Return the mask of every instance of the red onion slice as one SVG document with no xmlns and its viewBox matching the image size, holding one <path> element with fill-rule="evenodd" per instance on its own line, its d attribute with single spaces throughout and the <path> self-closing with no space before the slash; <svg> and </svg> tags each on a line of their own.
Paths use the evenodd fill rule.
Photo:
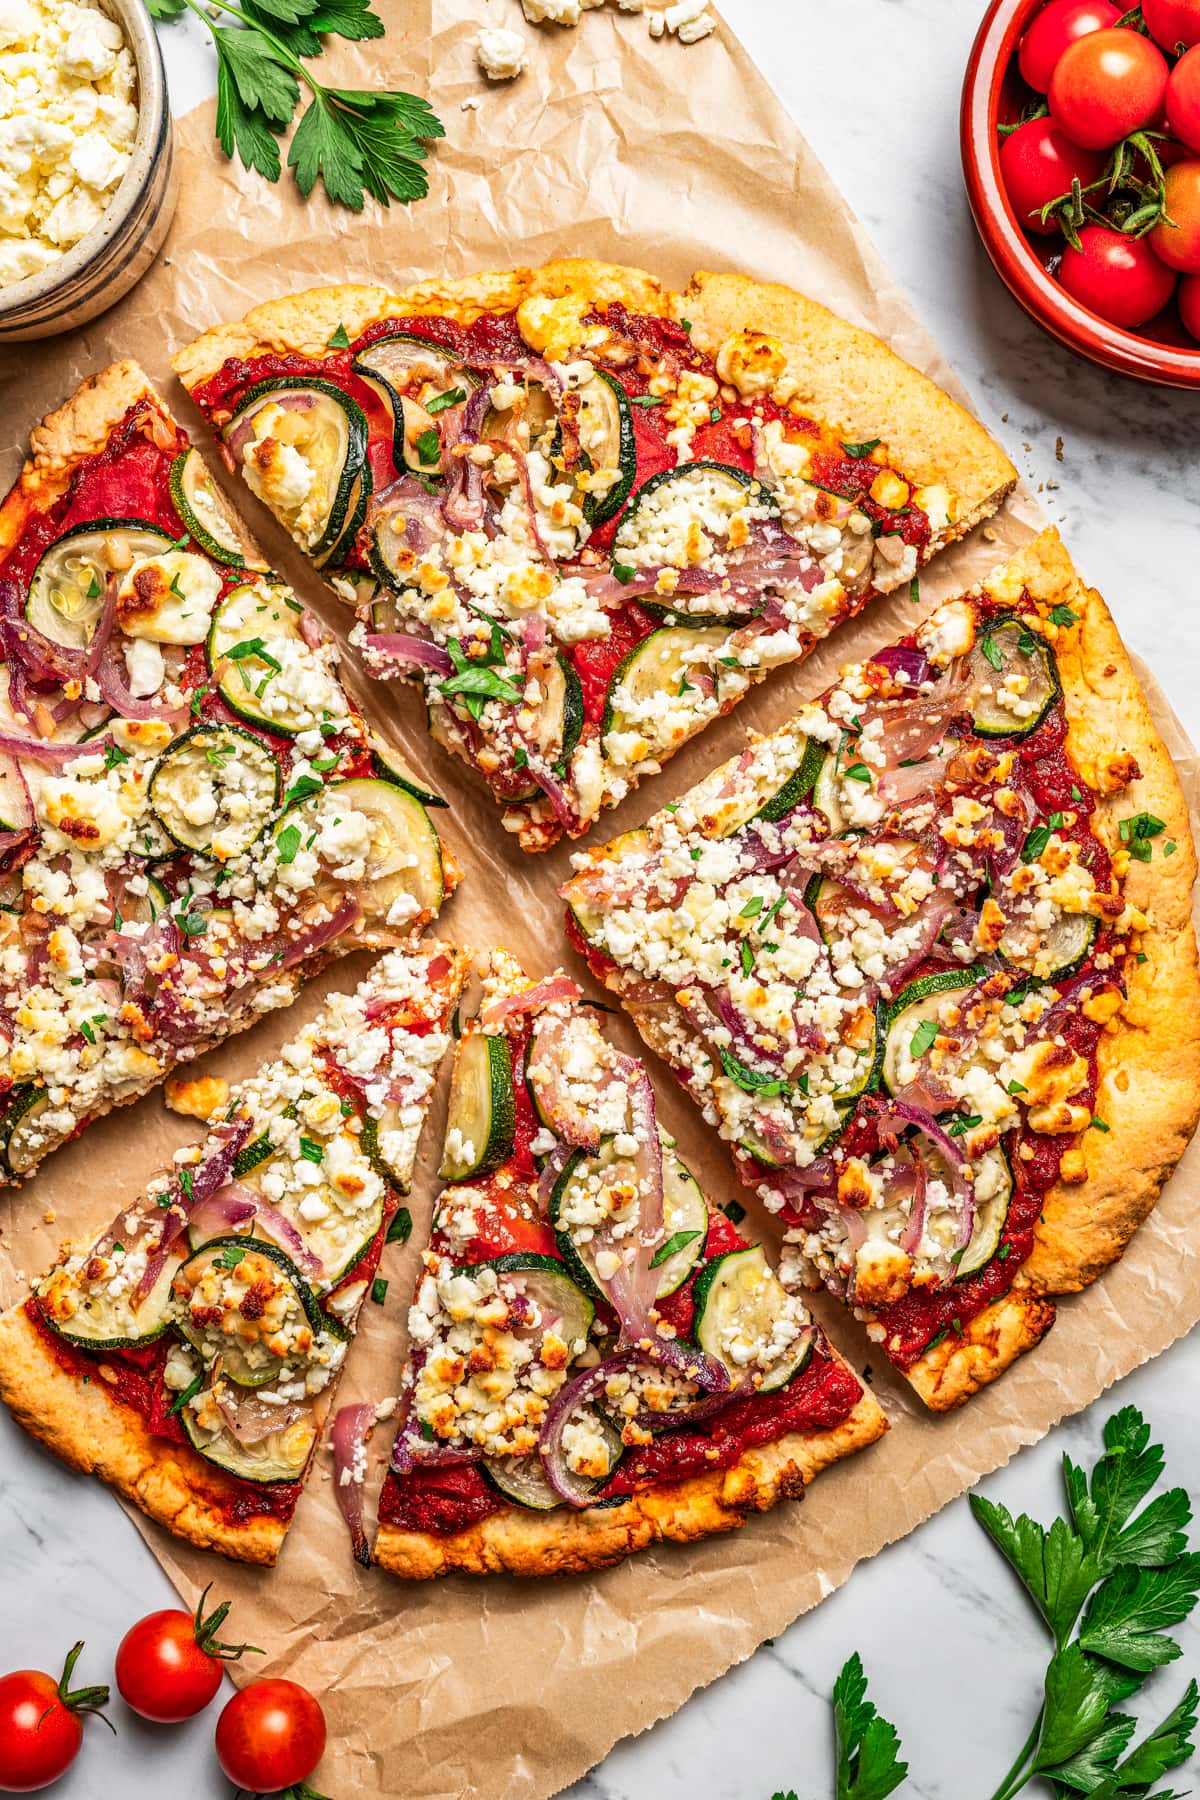
<svg viewBox="0 0 1200 1800">
<path fill-rule="evenodd" d="M 161 721 L 175 728 L 187 720 L 189 709 L 185 702 L 173 708 L 162 704 L 154 696 L 136 697 L 132 694 L 120 649 L 110 642 L 104 647 L 95 672 L 95 679 L 105 702 L 124 719 L 136 721 Z"/>
<path fill-rule="evenodd" d="M 453 672 L 453 666 L 448 652 L 432 642 L 409 635 L 396 633 L 367 633 L 363 641 L 364 649 L 369 662 L 378 666 L 375 672 L 380 672 L 386 664 L 394 668 L 423 670 L 447 677 Z"/>
<path fill-rule="evenodd" d="M 148 1262 L 130 1300 L 134 1310 L 144 1301 L 156 1283 L 175 1243 L 183 1231 L 192 1208 L 205 1200 L 230 1180 L 232 1165 L 249 1138 L 254 1125 L 250 1119 L 242 1119 L 219 1128 L 217 1147 L 198 1165 L 189 1165 L 187 1183 L 181 1178 L 183 1172 L 175 1174 L 170 1185 L 171 1203 L 162 1215 L 165 1222 L 158 1249 Z"/>
<path fill-rule="evenodd" d="M 485 1027 L 499 1023 L 511 1017 L 539 1012 L 550 1006 L 561 1002 L 578 1003 L 583 996 L 576 982 L 563 974 L 556 974 L 512 995 L 506 996 L 490 1003 L 480 1015 L 480 1025 Z"/>
<path fill-rule="evenodd" d="M 890 1101 L 868 1096 L 863 1109 L 874 1117 L 881 1141 L 896 1146 L 902 1133 L 912 1126 L 931 1146 L 950 1186 L 952 1198 L 959 1211 L 959 1234 L 956 1248 L 964 1248 L 973 1233 L 975 1213 L 974 1179 L 961 1151 L 928 1110 L 897 1098 Z"/>
<path fill-rule="evenodd" d="M 563 1446 L 563 1435 L 573 1413 L 602 1393 L 613 1375 L 636 1368 L 643 1359 L 639 1352 L 627 1350 L 587 1370 L 564 1384 L 548 1408 L 539 1439 L 538 1452 L 548 1480 L 558 1495 L 571 1506 L 582 1509 L 594 1503 L 595 1493 L 592 1482 L 574 1474 L 568 1467 Z"/>
<path fill-rule="evenodd" d="M 331 1435 L 331 1445 L 334 1463 L 335 1497 L 350 1534 L 355 1560 L 364 1568 L 371 1566 L 371 1552 L 366 1535 L 364 1511 L 364 1490 L 366 1471 L 366 1444 L 377 1421 L 375 1407 L 368 1402 L 341 1407 L 335 1415 Z"/>
<path fill-rule="evenodd" d="M 324 1264 L 305 1243 L 297 1227 L 280 1211 L 265 1200 L 263 1196 L 240 1181 L 232 1180 L 193 1206 L 189 1215 L 189 1224 L 205 1236 L 217 1236 L 253 1221 L 286 1252 L 297 1268 L 310 1277 L 319 1278 L 325 1274 Z"/>
<path fill-rule="evenodd" d="M 62 767 L 83 757 L 103 756 L 114 742 L 110 734 L 89 740 L 85 743 L 65 743 L 39 739 L 31 739 L 0 729 L 0 754 L 21 758 L 51 767 Z"/>
<path fill-rule="evenodd" d="M 294 1401 L 273 1405 L 254 1390 L 241 1388 L 232 1383 L 219 1380 L 214 1372 L 213 1385 L 213 1398 L 226 1429 L 241 1445 L 250 1446 L 262 1442 L 274 1432 L 285 1429 L 306 1414 L 309 1409 L 305 1403 Z"/>
</svg>

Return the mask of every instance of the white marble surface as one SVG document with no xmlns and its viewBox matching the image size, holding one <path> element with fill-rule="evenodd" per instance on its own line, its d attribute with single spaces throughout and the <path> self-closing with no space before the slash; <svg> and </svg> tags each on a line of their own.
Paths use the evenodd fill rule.
<svg viewBox="0 0 1200 1800">
<path fill-rule="evenodd" d="M 1195 571 L 1200 529 L 1196 398 L 1124 384 L 1068 357 L 1027 322 L 996 281 L 973 235 L 961 187 L 956 134 L 958 83 L 982 0 L 726 0 L 726 14 L 781 94 L 975 395 L 980 409 L 1064 525 L 1083 571 L 1106 592 L 1128 641 L 1151 662 L 1193 737 L 1200 738 L 1200 588 Z M 914 1772 L 903 1794 L 922 1800 L 982 1800 L 997 1787 L 1031 1720 L 1047 1647 L 1018 1590 L 961 1501 L 865 1567 L 821 1608 L 643 1737 L 620 1745 L 569 1800 L 762 1800 L 793 1787 L 801 1800 L 824 1800 L 831 1790 L 827 1692 L 846 1655 L 861 1649 L 879 1705 L 900 1727 Z M 105 1680 L 120 1632 L 145 1609 L 170 1603 L 169 1587 L 120 1511 L 97 1486 L 69 1477 L 0 1418 L 0 1665 L 53 1666 L 76 1635 L 90 1640 L 81 1675 Z M 145 1728 L 117 1705 L 118 1740 L 90 1726 L 88 1754 L 58 1791 L 65 1800 L 229 1799 L 211 1754 L 212 1713 L 176 1732 Z M 1192 1397 L 1200 1383 L 1200 1345 L 1186 1342 L 1124 1383 L 1113 1400 L 1141 1405 L 1166 1443 L 1171 1477 L 1200 1493 L 1200 1452 Z M 1093 1456 L 1111 1403 L 1106 1399 L 983 1485 L 988 1494 L 1049 1517 L 1057 1507 L 1059 1456 Z M 166 32 L 173 104 L 182 113 L 212 86 L 212 63 L 198 30 Z M 1172 1701 L 1200 1660 L 1200 1629 L 1185 1631 L 1185 1664 L 1152 1683 Z"/>
</svg>

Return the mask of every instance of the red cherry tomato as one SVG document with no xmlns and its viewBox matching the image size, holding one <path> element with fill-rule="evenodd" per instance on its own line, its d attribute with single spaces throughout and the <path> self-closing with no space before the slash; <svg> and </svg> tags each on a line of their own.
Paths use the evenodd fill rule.
<svg viewBox="0 0 1200 1800">
<path fill-rule="evenodd" d="M 118 1688 L 126 1703 L 143 1717 L 158 1723 L 175 1723 L 191 1717 L 208 1705 L 221 1684 L 223 1662 L 237 1660 L 246 1653 L 263 1654 L 251 1645 L 230 1646 L 220 1642 L 217 1635 L 229 1612 L 229 1602 L 223 1602 L 206 1616 L 203 1609 L 210 1589 L 206 1587 L 193 1615 L 173 1608 L 155 1612 L 135 1624 L 124 1637 L 117 1652 L 115 1672 Z"/>
<path fill-rule="evenodd" d="M 1066 47 L 1055 65 L 1048 90 L 1049 108 L 1057 124 L 1074 142 L 1090 149 L 1105 149 L 1160 116 L 1170 70 L 1162 52 L 1150 40 L 1129 29 L 1105 29 L 1077 39 Z"/>
<path fill-rule="evenodd" d="M 1190 47 L 1200 42 L 1200 0 L 1143 0 L 1142 12 L 1145 23 L 1152 37 L 1170 54 L 1174 54 L 1179 44 Z"/>
<path fill-rule="evenodd" d="M 1184 54 L 1171 71 L 1166 93 L 1166 117 L 1169 128 L 1192 150 L 1200 151 L 1200 44 Z"/>
<path fill-rule="evenodd" d="M 1051 235 L 1060 228 L 1052 214 L 1043 224 L 1040 211 L 1051 202 L 1071 192 L 1072 182 L 1077 177 L 1084 187 L 1099 179 L 1106 159 L 1098 152 L 1086 150 L 1070 142 L 1047 117 L 1026 121 L 1001 141 L 999 156 L 1004 186 L 1020 223 L 1027 231 L 1040 235 Z"/>
<path fill-rule="evenodd" d="M 1200 342 L 1200 275 L 1185 277 L 1180 283 L 1178 293 L 1179 312 L 1185 328 L 1193 338 Z"/>
<path fill-rule="evenodd" d="M 1053 69 L 1066 46 L 1078 38 L 1098 30 L 1114 26 L 1121 15 L 1119 8 L 1105 0 L 1054 0 L 1037 13 L 1021 40 L 1018 55 L 1019 72 L 1030 87 L 1043 94 L 1047 91 Z"/>
<path fill-rule="evenodd" d="M 1064 287 L 1075 299 L 1110 323 L 1132 330 L 1148 321 L 1167 304 L 1175 288 L 1177 275 L 1157 258 L 1145 239 L 1136 239 L 1103 225 L 1086 225 L 1079 234 L 1081 248 L 1065 247 L 1058 275 Z"/>
<path fill-rule="evenodd" d="M 315 1698 L 301 1685 L 285 1679 L 265 1679 L 251 1684 L 231 1698 L 221 1714 L 216 1727 L 216 1752 L 223 1772 L 235 1785 L 253 1792 L 273 1792 L 304 1782 L 318 1764 L 325 1748 L 326 1730 L 323 1712 Z"/>
<path fill-rule="evenodd" d="M 1185 273 L 1200 273 L 1200 160 L 1193 159 L 1177 163 L 1167 170 L 1165 180 L 1165 200 L 1167 223 L 1165 219 L 1154 226 L 1148 234 L 1148 240 L 1156 254 L 1171 267 Z"/>
<path fill-rule="evenodd" d="M 19 1670 L 0 1678 L 0 1792 L 27 1793 L 42 1789 L 58 1779 L 74 1763 L 82 1743 L 82 1714 L 99 1712 L 109 1699 L 107 1686 L 70 1691 L 69 1683 L 83 1644 L 79 1643 L 69 1652 L 60 1681 L 38 1670 Z"/>
</svg>

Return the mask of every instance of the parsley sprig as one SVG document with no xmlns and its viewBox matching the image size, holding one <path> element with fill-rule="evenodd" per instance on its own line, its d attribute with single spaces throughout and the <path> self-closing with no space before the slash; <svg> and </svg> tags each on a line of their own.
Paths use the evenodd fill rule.
<svg viewBox="0 0 1200 1800">
<path fill-rule="evenodd" d="M 1150 1793 L 1156 1781 L 1192 1755 L 1198 1693 L 1194 1680 L 1163 1723 L 1130 1750 L 1137 1722 L 1114 1708 L 1138 1690 L 1152 1670 L 1176 1659 L 1181 1650 L 1166 1631 L 1190 1615 L 1200 1591 L 1200 1555 L 1187 1551 L 1186 1529 L 1193 1516 L 1186 1491 L 1176 1487 L 1147 1500 L 1164 1469 L 1163 1450 L 1150 1442 L 1150 1429 L 1136 1408 L 1126 1406 L 1109 1420 L 1104 1431 L 1105 1450 L 1089 1477 L 1068 1457 L 1063 1460 L 1068 1513 L 1046 1529 L 1024 1513 L 1014 1520 L 1003 1506 L 973 1494 L 971 1509 L 1012 1565 L 1053 1637 L 1055 1648 L 1045 1675 L 1043 1702 L 1027 1741 L 992 1800 L 1010 1800 L 1037 1776 L 1050 1783 L 1057 1794 L 1087 1794 L 1098 1800 L 1173 1800 L 1166 1790 Z"/>
<path fill-rule="evenodd" d="M 405 204 L 426 196 L 429 182 L 423 166 L 429 142 L 444 136 L 444 127 L 425 99 L 404 92 L 366 91 L 328 87 L 316 79 L 305 61 L 321 56 L 330 35 L 356 41 L 382 37 L 385 26 L 364 0 L 223 0 L 147 0 L 151 14 L 159 22 L 175 21 L 188 9 L 201 19 L 213 37 L 218 59 L 216 135 L 224 153 L 275 183 L 281 174 L 280 139 L 293 120 L 304 85 L 310 96 L 290 143 L 286 159 L 305 198 L 320 179 L 330 200 L 358 213 L 368 193 L 386 208 L 394 198 Z M 238 22 L 234 27 L 217 25 L 208 12 L 222 12 Z"/>
</svg>

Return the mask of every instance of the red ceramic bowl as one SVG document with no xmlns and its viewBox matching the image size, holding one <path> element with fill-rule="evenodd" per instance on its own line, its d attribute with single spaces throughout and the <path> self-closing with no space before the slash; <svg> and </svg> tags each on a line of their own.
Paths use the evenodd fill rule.
<svg viewBox="0 0 1200 1800">
<path fill-rule="evenodd" d="M 961 147 L 968 198 L 983 242 L 996 269 L 1017 300 L 1037 323 L 1071 350 L 1107 368 L 1158 385 L 1200 389 L 1200 349 L 1182 328 L 1174 303 L 1137 333 L 1112 325 L 1074 300 L 1048 271 L 1041 257 L 1050 257 L 1059 244 L 1055 237 L 1033 241 L 1025 235 L 1009 202 L 1000 177 L 998 125 L 1017 119 L 1028 93 L 1016 70 L 1015 56 L 1020 37 L 1044 0 L 991 0 L 966 65 L 961 110 Z"/>
</svg>

